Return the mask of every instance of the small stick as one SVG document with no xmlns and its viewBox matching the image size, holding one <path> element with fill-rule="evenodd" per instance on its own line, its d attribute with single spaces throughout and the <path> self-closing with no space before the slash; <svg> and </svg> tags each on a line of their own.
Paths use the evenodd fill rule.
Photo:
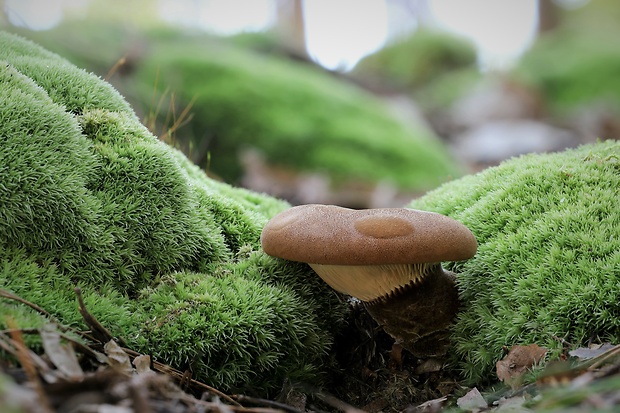
<svg viewBox="0 0 620 413">
<path fill-rule="evenodd" d="M 33 384 L 39 400 L 41 410 L 45 413 L 53 413 L 52 407 L 41 382 L 35 366 L 23 339 L 21 332 L 17 327 L 16 322 L 11 318 L 7 318 L 6 321 L 8 327 L 12 329 L 11 334 L 16 350 L 16 355 L 24 370 L 30 382 Z"/>
<path fill-rule="evenodd" d="M 167 365 L 156 361 L 152 361 L 153 370 L 173 377 L 177 382 L 181 382 L 198 387 L 205 391 L 213 393 L 230 403 L 238 407 L 242 407 L 240 403 L 239 403 L 229 396 L 214 388 L 196 380 L 188 377 L 186 382 L 185 380 L 185 374 Z M 123 347 L 122 349 L 130 356 L 134 358 L 141 355 L 141 354 L 133 350 Z"/>
<path fill-rule="evenodd" d="M 49 313 L 40 307 L 35 304 L 28 301 L 4 289 L 0 289 L 0 297 L 2 297 L 19 302 L 26 305 L 30 307 L 39 313 L 52 320 L 56 322 L 58 321 Z"/>
<path fill-rule="evenodd" d="M 338 399 L 332 395 L 321 392 L 318 392 L 314 394 L 316 396 L 324 402 L 337 409 L 342 411 L 346 413 L 366 413 L 365 411 L 357 408 L 345 402 Z"/>
<path fill-rule="evenodd" d="M 620 355 L 620 345 L 616 345 L 588 362 L 586 362 L 587 368 L 589 370 L 593 370 L 599 367 L 603 364 L 608 360 L 617 356 Z"/>
<path fill-rule="evenodd" d="M 111 333 L 102 325 L 98 321 L 95 317 L 90 314 L 86 308 L 85 304 L 83 300 L 81 288 L 75 286 L 74 290 L 77 296 L 79 305 L 78 309 L 82 317 L 85 322 L 90 328 L 95 339 L 102 343 L 106 343 L 114 339 Z M 126 345 L 123 339 L 118 337 L 117 341 L 124 346 Z"/>
<path fill-rule="evenodd" d="M 291 413 L 303 413 L 302 411 L 293 407 L 279 402 L 257 398 L 252 397 L 243 395 L 236 395 L 231 396 L 241 403 L 245 402 L 259 406 L 263 406 L 280 410 Z"/>
</svg>

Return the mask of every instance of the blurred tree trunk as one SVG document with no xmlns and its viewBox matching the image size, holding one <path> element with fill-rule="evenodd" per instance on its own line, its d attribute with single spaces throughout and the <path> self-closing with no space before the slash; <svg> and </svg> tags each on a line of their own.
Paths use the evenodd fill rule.
<svg viewBox="0 0 620 413">
<path fill-rule="evenodd" d="M 538 33 L 540 34 L 551 31 L 559 25 L 560 21 L 560 11 L 557 5 L 554 4 L 553 0 L 538 0 Z"/>
<path fill-rule="evenodd" d="M 308 58 L 306 46 L 305 26 L 303 12 L 303 0 L 277 0 L 277 30 L 280 37 L 290 52 L 296 54 L 301 58 Z"/>
<path fill-rule="evenodd" d="M 0 28 L 5 28 L 9 26 L 9 23 L 7 14 L 5 8 L 5 2 L 4 0 L 0 0 Z"/>
</svg>

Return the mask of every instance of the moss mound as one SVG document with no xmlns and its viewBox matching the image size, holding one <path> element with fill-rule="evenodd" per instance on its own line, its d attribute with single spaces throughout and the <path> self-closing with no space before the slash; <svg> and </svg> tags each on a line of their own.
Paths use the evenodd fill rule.
<svg viewBox="0 0 620 413">
<path fill-rule="evenodd" d="M 474 45 L 465 38 L 437 29 L 420 27 L 413 34 L 399 39 L 361 60 L 352 71 L 351 76 L 362 81 L 386 88 L 409 93 L 419 107 L 432 119 L 436 114 L 444 111 L 458 99 L 480 82 L 482 76 L 477 66 L 477 53 Z"/>
<path fill-rule="evenodd" d="M 137 69 L 136 78 L 140 80 L 142 101 L 152 107 L 153 86 L 159 82 L 160 93 L 167 89 L 176 93 L 180 107 L 194 99 L 192 110 L 194 116 L 191 123 L 178 131 L 176 138 L 184 145 L 191 145 L 195 161 L 229 182 L 237 183 L 242 173 L 238 155 L 245 148 L 255 148 L 262 152 L 269 164 L 287 167 L 294 171 L 322 173 L 331 178 L 335 185 L 350 182 L 390 182 L 399 188 L 412 191 L 427 190 L 460 174 L 460 169 L 439 140 L 422 128 L 415 130 L 396 120 L 383 103 L 354 86 L 338 80 L 313 67 L 272 56 L 264 56 L 200 36 L 160 35 L 150 37 L 153 47 Z"/>
<path fill-rule="evenodd" d="M 455 358 L 467 379 L 475 383 L 491 377 L 495 362 L 503 356 L 502 346 L 533 343 L 553 349 L 550 356 L 559 355 L 563 340 L 576 346 L 592 340 L 620 343 L 620 210 L 617 203 L 620 198 L 620 142 L 609 141 L 553 154 L 529 155 L 507 161 L 498 166 L 444 185 L 411 203 L 411 207 L 439 212 L 451 216 L 468 226 L 478 238 L 479 250 L 473 259 L 452 266 L 457 273 L 463 308 L 455 324 L 453 338 Z"/>
<path fill-rule="evenodd" d="M 443 31 L 426 28 L 420 28 L 411 35 L 398 40 L 361 60 L 354 69 L 353 73 L 358 76 L 380 78 L 394 86 L 416 89 L 437 79 L 448 72 L 464 69 L 476 69 L 477 54 L 474 45 L 464 38 Z"/>
<path fill-rule="evenodd" d="M 315 173 L 327 176 L 335 189 L 342 185 L 388 182 L 405 192 L 425 191 L 462 174 L 463 167 L 457 163 L 440 140 L 426 128 L 406 125 L 395 117 L 380 99 L 315 66 L 294 61 L 273 51 L 247 44 L 239 37 L 228 39 L 161 28 L 137 32 L 118 25 L 89 21 L 66 24 L 44 33 L 27 33 L 30 37 L 73 62 L 103 76 L 125 54 L 126 62 L 111 79 L 144 118 L 150 129 L 161 131 L 162 136 L 173 123 L 172 107 L 179 114 L 190 105 L 191 120 L 175 131 L 173 144 L 205 170 L 231 184 L 240 185 L 243 171 L 240 154 L 247 148 L 260 150 L 269 165 L 286 168 L 292 172 Z M 24 34 L 24 30 L 14 29 L 17 33 Z"/>
<path fill-rule="evenodd" d="M 541 37 L 527 53 L 523 56 L 515 70 L 515 75 L 524 82 L 540 90 L 552 109 L 561 113 L 571 111 L 590 104 L 606 104 L 616 110 L 620 110 L 620 80 L 617 74 L 620 69 L 620 52 L 614 42 L 610 42 L 609 38 L 617 38 L 620 33 L 615 25 L 611 28 L 594 27 L 578 30 L 570 25 Z"/>
<path fill-rule="evenodd" d="M 21 37 L 0 31 L 0 263 L 0 286 L 42 307 L 66 324 L 80 324 L 73 288 L 80 285 L 90 312 L 115 334 L 122 337 L 132 347 L 182 369 L 191 366 L 196 377 L 223 390 L 235 389 L 264 394 L 279 388 L 286 378 L 318 382 L 335 331 L 339 328 L 345 310 L 336 297 L 303 266 L 272 259 L 260 252 L 259 231 L 270 216 L 289 206 L 281 201 L 210 180 L 181 153 L 158 140 L 141 124 L 128 104 L 109 84 Z M 45 321 L 30 309 L 10 301 L 0 299 L 0 325 L 4 328 L 7 315 L 15 318 L 21 327 L 35 327 Z"/>
</svg>

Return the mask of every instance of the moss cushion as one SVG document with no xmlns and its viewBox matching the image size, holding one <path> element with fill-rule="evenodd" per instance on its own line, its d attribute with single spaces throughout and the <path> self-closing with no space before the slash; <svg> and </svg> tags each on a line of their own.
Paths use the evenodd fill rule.
<svg viewBox="0 0 620 413">
<path fill-rule="evenodd" d="M 478 252 L 473 259 L 451 266 L 457 273 L 463 307 L 453 331 L 454 358 L 466 377 L 474 382 L 493 377 L 495 362 L 503 356 L 503 346 L 537 344 L 552 349 L 549 356 L 558 355 L 565 341 L 575 346 L 587 344 L 589 340 L 618 343 L 620 336 L 620 141 L 607 141 L 553 154 L 529 155 L 509 160 L 498 166 L 444 185 L 410 204 L 414 208 L 436 211 L 451 216 L 470 228 L 479 242 Z"/>
<path fill-rule="evenodd" d="M 66 324 L 81 325 L 73 287 L 81 286 L 88 308 L 115 335 L 123 337 L 129 346 L 179 368 L 192 367 L 195 377 L 224 390 L 238 389 L 261 394 L 280 388 L 285 378 L 317 381 L 327 360 L 333 335 L 340 325 L 344 309 L 334 294 L 303 266 L 272 259 L 260 251 L 259 233 L 270 216 L 289 206 L 284 202 L 211 180 L 178 151 L 161 142 L 142 125 L 126 101 L 109 84 L 21 37 L 0 31 L 0 286 L 42 307 Z M 0 301 L 0 326 L 9 315 L 22 327 L 35 327 L 46 321 L 26 307 L 4 299 Z"/>
</svg>

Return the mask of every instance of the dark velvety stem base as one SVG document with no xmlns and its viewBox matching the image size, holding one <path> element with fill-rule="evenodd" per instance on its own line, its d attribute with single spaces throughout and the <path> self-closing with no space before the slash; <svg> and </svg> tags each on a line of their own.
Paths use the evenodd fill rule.
<svg viewBox="0 0 620 413">
<path fill-rule="evenodd" d="M 400 344 L 414 355 L 421 358 L 438 357 L 445 355 L 449 348 L 449 329 L 453 322 L 459 306 L 458 293 L 455 283 L 455 277 L 453 273 L 443 270 L 439 265 L 437 271 L 431 274 L 420 284 L 408 287 L 394 296 L 375 302 L 367 304 L 367 309 L 374 319 Z"/>
</svg>

